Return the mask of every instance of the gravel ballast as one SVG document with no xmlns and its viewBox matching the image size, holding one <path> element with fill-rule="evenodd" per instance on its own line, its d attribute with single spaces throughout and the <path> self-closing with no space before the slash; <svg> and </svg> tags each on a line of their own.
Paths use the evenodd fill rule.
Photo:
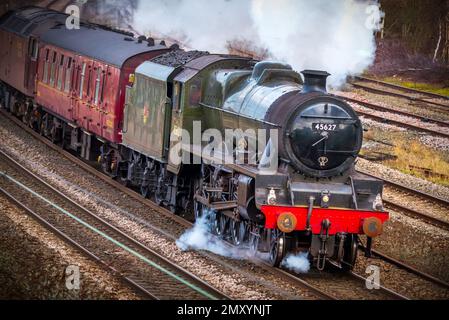
<svg viewBox="0 0 449 320">
<path fill-rule="evenodd" d="M 449 188 L 444 186 L 433 183 L 427 180 L 422 179 L 406 174 L 394 169 L 388 167 L 384 165 L 372 162 L 359 158 L 357 161 L 357 169 L 365 171 L 365 172 L 374 174 L 382 178 L 396 182 L 410 188 L 415 189 L 422 192 L 430 194 L 443 199 L 449 199 Z"/>
<path fill-rule="evenodd" d="M 51 233 L 22 211 L 10 203 L 4 196 L 0 195 L 0 299 L 15 299 L 46 300 L 50 299 L 69 300 L 135 300 L 139 298 L 135 293 L 101 267 L 84 256 Z M 68 290 L 66 284 L 66 271 L 68 267 L 80 268 L 80 284 L 79 289 Z"/>
</svg>

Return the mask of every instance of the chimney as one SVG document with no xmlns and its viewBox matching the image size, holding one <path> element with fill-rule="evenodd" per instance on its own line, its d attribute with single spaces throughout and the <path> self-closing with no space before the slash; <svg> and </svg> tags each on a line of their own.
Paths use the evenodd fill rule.
<svg viewBox="0 0 449 320">
<path fill-rule="evenodd" d="M 324 71 L 310 70 L 305 70 L 301 72 L 303 74 L 304 78 L 304 84 L 303 88 L 302 93 L 316 92 L 320 92 L 327 93 L 327 79 L 330 75 L 330 74 Z"/>
</svg>

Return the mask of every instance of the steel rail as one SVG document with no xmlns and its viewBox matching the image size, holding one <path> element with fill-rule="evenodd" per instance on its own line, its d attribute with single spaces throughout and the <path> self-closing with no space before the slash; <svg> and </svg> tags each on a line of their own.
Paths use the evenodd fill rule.
<svg viewBox="0 0 449 320">
<path fill-rule="evenodd" d="M 26 126 L 16 118 L 5 112 L 4 110 L 0 109 L 0 113 L 7 118 L 23 129 L 29 134 L 50 148 L 63 156 L 68 160 L 76 164 L 89 173 L 129 196 L 138 201 L 143 205 L 147 206 L 156 211 L 173 220 L 183 226 L 189 228 L 193 227 L 192 223 L 180 217 L 175 215 L 170 211 L 157 205 L 149 199 L 146 199 L 136 192 L 126 187 L 102 173 L 70 153 L 64 150 L 43 137 L 30 128 Z M 314 287 L 303 280 L 297 278 L 293 279 L 291 275 L 287 275 L 283 270 L 270 268 L 272 269 L 270 271 L 283 278 L 291 281 L 315 292 L 317 296 L 323 299 L 332 300 L 336 299 L 336 298 L 326 294 L 319 289 Z"/>
<path fill-rule="evenodd" d="M 378 285 L 380 290 L 389 294 L 395 298 L 399 300 L 409 300 L 411 299 L 403 295 L 385 287 L 379 284 Z M 366 283 L 368 280 L 368 279 L 352 271 L 348 274 L 350 275 L 358 280 Z"/>
<path fill-rule="evenodd" d="M 7 199 L 17 207 L 25 212 L 35 220 L 42 226 L 52 233 L 55 234 L 58 238 L 67 243 L 83 254 L 86 258 L 93 260 L 101 266 L 105 270 L 112 273 L 115 277 L 119 279 L 126 284 L 139 291 L 142 296 L 151 300 L 158 300 L 158 298 L 150 292 L 141 286 L 137 284 L 134 280 L 122 274 L 109 264 L 104 261 L 80 244 L 64 233 L 55 227 L 53 225 L 43 218 L 33 210 L 24 205 L 21 201 L 17 199 L 0 186 L 0 193 L 4 195 Z"/>
<path fill-rule="evenodd" d="M 449 207 L 449 200 L 424 192 L 408 187 L 404 185 L 382 177 L 367 172 L 363 170 L 356 170 L 359 172 L 365 175 L 384 181 L 384 183 L 388 186 L 404 191 L 404 192 L 413 194 L 427 199 L 438 203 L 441 205 Z"/>
<path fill-rule="evenodd" d="M 449 100 L 449 96 L 442 95 L 411 88 L 409 88 L 402 86 L 366 77 L 357 76 L 353 79 L 360 81 L 369 82 L 384 86 L 401 91 L 410 92 L 408 93 L 418 94 L 430 97 L 436 99 Z M 449 105 L 440 104 L 430 101 L 424 99 L 416 98 L 405 95 L 398 94 L 391 92 L 387 91 L 383 93 L 390 93 L 394 95 L 412 100 L 418 101 L 426 103 L 434 104 L 448 108 L 449 108 Z"/>
<path fill-rule="evenodd" d="M 299 275 L 292 274 L 291 272 L 282 269 L 278 269 L 282 272 L 284 278 L 285 277 L 289 277 L 302 281 L 305 285 L 310 286 L 315 288 L 315 290 L 319 290 L 325 295 L 329 297 L 328 299 L 335 300 L 339 300 L 339 299 L 315 287 L 309 283 L 305 280 L 301 279 Z M 388 294 L 399 300 L 410 300 L 409 298 L 396 292 L 381 285 L 380 284 L 379 289 Z M 366 283 L 367 279 L 351 271 L 347 273 L 347 275 L 354 278 L 359 281 Z"/>
<path fill-rule="evenodd" d="M 389 91 L 384 90 L 370 87 L 354 83 L 350 83 L 354 88 L 359 89 L 376 94 L 379 94 L 385 96 L 389 96 L 399 98 L 406 99 L 412 102 L 416 102 L 423 103 L 430 105 L 432 105 L 435 109 L 435 107 L 439 110 L 446 112 L 449 111 L 449 105 L 447 105 L 436 102 L 419 98 L 408 96 L 404 94 L 396 93 Z"/>
<path fill-rule="evenodd" d="M 445 288 L 449 290 L 449 283 L 446 282 L 427 273 L 419 270 L 397 259 L 391 257 L 386 254 L 376 250 L 372 250 L 372 254 L 380 258 L 385 261 L 394 265 L 404 270 L 419 276 L 427 280 Z M 365 251 L 366 249 L 365 245 L 360 244 L 359 246 L 360 250 Z"/>
<path fill-rule="evenodd" d="M 402 205 L 383 199 L 386 206 L 394 210 L 397 210 L 413 218 L 420 219 L 428 223 L 444 229 L 449 231 L 449 222 L 441 219 Z M 358 169 L 358 172 L 383 181 L 386 185 L 405 193 L 412 194 L 437 203 L 441 205 L 449 208 L 449 201 L 435 196 L 403 185 L 392 181 L 366 172 Z"/>
<path fill-rule="evenodd" d="M 230 300 L 230 297 L 229 297 L 207 283 L 190 272 L 184 269 L 138 241 L 128 235 L 100 217 L 83 207 L 67 196 L 28 170 L 19 163 L 4 152 L 0 150 L 0 156 L 7 160 L 12 166 L 16 167 L 19 171 L 23 172 L 32 179 L 51 191 L 62 199 L 78 209 L 78 210 L 109 230 L 123 238 L 140 250 L 145 253 L 145 257 L 136 251 L 135 254 L 137 257 L 165 273 L 162 267 L 148 257 L 152 257 L 173 269 L 176 273 L 174 275 L 176 279 L 180 278 L 179 281 L 185 284 L 194 290 L 198 287 L 198 292 L 206 297 L 213 299 L 223 299 Z M 128 249 L 129 252 L 134 253 L 133 249 Z M 116 240 L 113 239 L 110 241 L 116 244 Z M 74 219 L 83 222 L 80 218 Z M 84 222 L 83 224 L 88 227 L 90 226 Z"/>
<path fill-rule="evenodd" d="M 285 280 L 294 284 L 298 284 L 298 283 L 314 292 L 316 294 L 321 298 L 325 300 L 339 300 L 338 298 L 325 292 L 303 279 L 299 275 L 295 275 L 287 271 L 280 268 L 274 268 L 265 261 L 259 258 L 255 258 L 255 262 L 261 267 L 271 272 L 273 272 L 274 269 L 276 274 Z"/>
<path fill-rule="evenodd" d="M 436 130 L 415 125 L 405 122 L 386 118 L 382 116 L 375 115 L 364 111 L 356 110 L 356 113 L 367 118 L 384 123 L 394 125 L 405 128 L 411 129 L 415 131 L 425 132 L 433 135 L 445 138 L 449 138 L 449 133 L 440 132 Z M 370 108 L 372 104 L 356 99 L 352 99 L 343 97 L 335 96 L 341 99 L 347 100 L 348 102 L 358 104 L 365 107 Z M 393 112 L 392 110 L 388 112 Z"/>
<path fill-rule="evenodd" d="M 449 122 L 437 120 L 422 116 L 412 113 L 405 111 L 398 110 L 393 108 L 387 107 L 372 103 L 368 102 L 364 102 L 360 100 L 339 95 L 334 95 L 347 101 L 358 104 L 362 104 L 366 107 L 374 110 L 393 113 L 409 117 L 414 118 L 424 123 L 432 123 L 440 126 L 449 128 Z"/>
<path fill-rule="evenodd" d="M 449 222 L 443 220 L 429 215 L 410 208 L 405 207 L 403 206 L 387 200 L 383 200 L 386 206 L 391 209 L 403 212 L 404 214 L 413 218 L 421 219 L 422 220 L 428 223 L 444 229 L 449 231 Z"/>
</svg>

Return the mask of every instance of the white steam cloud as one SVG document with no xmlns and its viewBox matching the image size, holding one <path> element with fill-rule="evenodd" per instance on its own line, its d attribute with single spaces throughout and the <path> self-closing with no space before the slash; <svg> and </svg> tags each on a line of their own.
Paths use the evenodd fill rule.
<svg viewBox="0 0 449 320">
<path fill-rule="evenodd" d="M 176 242 L 176 244 L 180 250 L 185 251 L 191 250 L 200 251 L 208 251 L 221 256 L 241 260 L 250 260 L 255 257 L 247 247 L 239 248 L 229 245 L 215 236 L 211 232 L 211 217 L 215 214 L 211 211 L 205 213 L 201 218 L 196 221 L 193 227 L 185 232 Z M 280 266 L 297 273 L 308 273 L 311 267 L 307 252 L 295 255 L 291 254 L 286 256 Z M 266 254 L 261 254 L 261 257 L 268 255 Z"/>
<path fill-rule="evenodd" d="M 183 251 L 193 250 L 198 251 L 208 251 L 221 256 L 241 260 L 251 260 L 254 256 L 249 249 L 244 247 L 240 249 L 229 245 L 212 234 L 211 232 L 210 217 L 214 214 L 211 212 L 206 212 L 201 218 L 197 220 L 193 227 L 185 232 L 176 242 L 177 246 Z M 297 273 L 308 273 L 311 267 L 307 252 L 294 255 L 294 254 L 287 255 L 280 266 Z"/>
<path fill-rule="evenodd" d="M 296 273 L 308 273 L 310 270 L 310 262 L 308 258 L 308 254 L 306 253 L 301 253 L 297 255 L 288 255 L 283 261 L 281 265 L 281 266 L 286 268 Z"/>
<path fill-rule="evenodd" d="M 192 250 L 202 250 L 211 252 L 218 255 L 235 259 L 244 259 L 250 257 L 247 250 L 242 250 L 228 245 L 213 235 L 212 236 L 209 215 L 210 213 L 205 213 L 201 218 L 196 221 L 192 229 L 190 229 L 183 234 L 176 242 L 177 246 L 183 251 Z"/>
<path fill-rule="evenodd" d="M 376 0 L 205 0 L 156 0 L 148 1 L 140 0 L 133 27 L 143 33 L 161 34 L 181 41 L 192 48 L 214 52 L 224 52 L 228 41 L 245 40 L 262 47 L 266 47 L 271 54 L 271 58 L 290 63 L 296 70 L 309 69 L 319 69 L 333 73 L 328 83 L 335 87 L 344 83 L 347 76 L 361 73 L 374 62 L 376 48 L 374 32 L 378 29 L 382 15 Z"/>
<path fill-rule="evenodd" d="M 135 18 L 134 28 L 138 31 L 145 33 L 153 33 L 168 36 L 174 39 L 181 41 L 193 49 L 223 53 L 226 49 L 226 42 L 238 38 L 249 38 L 255 35 L 251 20 L 250 13 L 250 0 L 153 0 L 151 1 L 141 0 Z"/>
</svg>

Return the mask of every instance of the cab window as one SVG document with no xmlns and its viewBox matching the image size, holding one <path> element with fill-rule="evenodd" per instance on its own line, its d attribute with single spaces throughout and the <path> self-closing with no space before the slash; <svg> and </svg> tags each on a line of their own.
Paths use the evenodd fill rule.
<svg viewBox="0 0 449 320">
<path fill-rule="evenodd" d="M 198 107 L 200 102 L 201 102 L 201 84 L 202 86 L 201 80 L 197 79 L 190 85 L 189 96 L 189 104 L 191 108 L 193 108 Z"/>
</svg>

